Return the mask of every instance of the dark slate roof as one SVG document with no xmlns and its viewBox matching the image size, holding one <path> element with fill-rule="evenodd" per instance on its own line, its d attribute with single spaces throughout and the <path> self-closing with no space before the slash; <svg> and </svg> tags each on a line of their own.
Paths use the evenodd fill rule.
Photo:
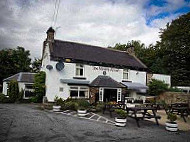
<svg viewBox="0 0 190 142">
<path fill-rule="evenodd" d="M 110 77 L 108 76 L 103 76 L 101 75 L 99 76 L 92 81 L 90 85 L 90 86 L 97 87 L 106 87 L 117 88 L 121 88 L 125 87 L 125 86 L 119 83 Z"/>
<path fill-rule="evenodd" d="M 3 80 L 4 81 L 8 82 L 12 80 L 17 80 L 15 81 L 21 82 L 34 83 L 34 79 L 35 73 L 25 72 L 22 72 L 18 73 L 14 75 Z"/>
<path fill-rule="evenodd" d="M 52 60 L 56 60 L 58 58 L 62 58 L 66 59 L 66 58 L 78 60 L 82 61 L 86 61 L 96 63 L 102 63 L 116 65 L 120 66 L 131 67 L 137 69 L 147 69 L 147 68 L 140 60 L 133 56 L 127 53 L 127 52 L 110 49 L 96 46 L 89 45 L 78 43 L 70 42 L 66 41 L 54 40 L 53 46 L 50 53 L 51 54 L 51 58 Z"/>
</svg>

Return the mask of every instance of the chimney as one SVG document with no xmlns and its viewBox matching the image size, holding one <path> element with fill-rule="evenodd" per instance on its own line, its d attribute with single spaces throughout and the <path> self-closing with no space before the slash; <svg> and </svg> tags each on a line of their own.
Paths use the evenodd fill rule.
<svg viewBox="0 0 190 142">
<path fill-rule="evenodd" d="M 46 41 L 53 42 L 54 42 L 54 36 L 55 30 L 51 27 L 47 30 L 46 34 L 47 32 L 47 37 Z"/>
<path fill-rule="evenodd" d="M 126 52 L 131 55 L 135 55 L 134 46 L 132 46 L 128 48 Z"/>
</svg>

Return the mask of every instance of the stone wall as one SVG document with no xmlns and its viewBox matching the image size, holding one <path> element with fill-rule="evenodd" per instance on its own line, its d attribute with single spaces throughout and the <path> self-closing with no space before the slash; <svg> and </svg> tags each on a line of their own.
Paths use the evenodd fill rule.
<svg viewBox="0 0 190 142">
<path fill-rule="evenodd" d="M 181 102 L 189 103 L 189 107 L 190 105 L 190 92 L 189 94 L 181 92 L 166 92 L 162 94 L 157 97 L 157 100 L 163 100 L 168 104 L 174 103 Z"/>
<path fill-rule="evenodd" d="M 96 99 L 96 95 L 99 94 L 99 88 L 97 87 L 90 87 L 90 92 L 89 96 L 90 94 L 89 99 L 91 104 L 94 103 L 95 103 Z M 97 97 L 98 97 L 98 96 L 97 95 Z"/>
</svg>

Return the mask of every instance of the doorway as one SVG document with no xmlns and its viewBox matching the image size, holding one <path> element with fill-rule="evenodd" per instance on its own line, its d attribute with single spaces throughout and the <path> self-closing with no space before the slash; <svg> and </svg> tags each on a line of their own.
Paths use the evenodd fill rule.
<svg viewBox="0 0 190 142">
<path fill-rule="evenodd" d="M 113 101 L 117 102 L 117 89 L 104 89 L 104 96 L 103 101 L 106 102 Z"/>
</svg>

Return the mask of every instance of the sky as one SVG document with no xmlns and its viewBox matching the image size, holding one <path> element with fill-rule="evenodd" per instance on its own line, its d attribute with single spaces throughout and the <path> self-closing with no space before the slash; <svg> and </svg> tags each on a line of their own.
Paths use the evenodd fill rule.
<svg viewBox="0 0 190 142">
<path fill-rule="evenodd" d="M 32 58 L 41 58 L 43 42 L 46 38 L 46 31 L 51 25 L 56 31 L 55 38 L 60 40 L 77 42 L 100 46 L 104 47 L 113 46 L 117 43 L 123 44 L 133 40 L 139 40 L 147 46 L 150 44 L 154 44 L 159 40 L 160 28 L 165 28 L 165 25 L 169 22 L 183 14 L 190 12 L 190 0 L 60 0 L 59 10 L 57 16 L 57 22 L 53 22 L 54 9 L 56 0 L 0 0 L 0 50 L 4 48 L 16 48 L 17 46 L 21 46 L 30 51 Z"/>
</svg>

